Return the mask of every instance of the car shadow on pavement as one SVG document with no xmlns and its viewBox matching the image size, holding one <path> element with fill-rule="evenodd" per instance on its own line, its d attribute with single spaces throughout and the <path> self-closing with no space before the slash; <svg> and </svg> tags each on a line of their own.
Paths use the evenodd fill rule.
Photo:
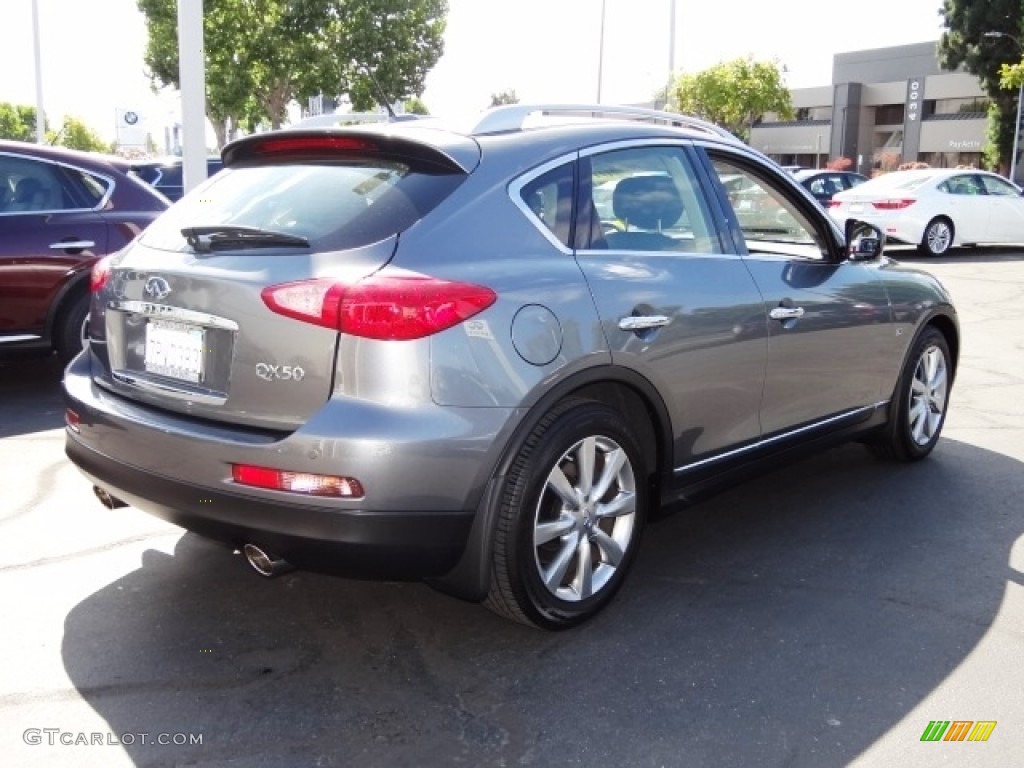
<svg viewBox="0 0 1024 768">
<path fill-rule="evenodd" d="M 0 438 L 10 437 L 63 427 L 65 410 L 61 385 L 63 369 L 56 355 L 18 355 L 6 354 L 0 358 L 0 401 L 3 405 L 4 416 L 0 421 Z"/>
<path fill-rule="evenodd" d="M 1018 460 L 946 439 L 929 460 L 909 466 L 874 461 L 857 445 L 842 447 L 772 473 L 649 527 L 631 578 L 610 608 L 584 627 L 557 634 L 528 629 L 417 584 L 360 582 L 301 572 L 263 580 L 227 549 L 186 533 L 172 555 L 149 550 L 139 568 L 80 602 L 66 617 L 62 652 L 65 670 L 80 695 L 118 734 L 201 734 L 202 746 L 124 745 L 136 765 L 301 766 L 548 765 L 639 766 L 845 766 L 903 719 L 965 660 L 993 624 L 1008 583 L 1022 578 L 1009 568 L 1009 550 L 1024 528 L 1014 505 L 1024 491 L 1024 473 Z"/>
<path fill-rule="evenodd" d="M 932 264 L 966 264 L 975 263 L 988 264 L 1024 261 L 1024 246 L 988 246 L 958 247 L 952 249 L 942 256 L 930 256 L 922 254 L 913 246 L 887 245 L 885 249 L 885 254 L 896 261 L 923 265 Z"/>
</svg>

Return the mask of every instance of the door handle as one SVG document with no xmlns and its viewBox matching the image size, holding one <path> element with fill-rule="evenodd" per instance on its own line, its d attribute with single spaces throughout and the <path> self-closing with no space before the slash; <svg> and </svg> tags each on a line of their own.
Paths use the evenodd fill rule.
<svg viewBox="0 0 1024 768">
<path fill-rule="evenodd" d="M 86 240 L 73 240 L 69 241 L 60 241 L 49 245 L 50 249 L 60 250 L 75 249 L 83 249 L 95 247 L 95 242 Z"/>
<path fill-rule="evenodd" d="M 618 326 L 622 331 L 637 331 L 666 326 L 670 321 L 670 317 L 659 315 L 654 315 L 650 316 L 631 316 L 620 319 Z"/>
<path fill-rule="evenodd" d="M 794 319 L 802 317 L 806 311 L 801 307 L 776 307 L 771 310 L 769 315 L 772 319 L 781 320 Z"/>
</svg>

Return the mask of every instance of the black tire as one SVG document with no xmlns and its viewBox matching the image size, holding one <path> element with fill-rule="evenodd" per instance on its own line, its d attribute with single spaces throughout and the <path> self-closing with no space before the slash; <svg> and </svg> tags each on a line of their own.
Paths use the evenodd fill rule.
<svg viewBox="0 0 1024 768">
<path fill-rule="evenodd" d="M 58 316 L 54 329 L 54 346 L 62 364 L 66 365 L 83 349 L 83 340 L 90 307 L 90 295 L 86 294 L 71 299 Z"/>
<path fill-rule="evenodd" d="M 923 459 L 931 453 L 939 438 L 946 415 L 953 379 L 953 369 L 948 345 L 942 333 L 933 327 L 926 327 L 910 349 L 890 404 L 890 418 L 881 432 L 866 443 L 869 450 L 880 458 L 907 462 Z"/>
<path fill-rule="evenodd" d="M 944 217 L 935 217 L 925 228 L 921 242 L 918 247 L 919 251 L 924 255 L 931 256 L 940 256 L 948 253 L 953 244 L 955 236 L 955 229 L 952 221 Z"/>
<path fill-rule="evenodd" d="M 506 477 L 499 502 L 491 566 L 491 586 L 484 605 L 508 619 L 547 629 L 563 629 L 579 624 L 605 608 L 623 582 L 637 550 L 648 503 L 648 480 L 643 455 L 630 429 L 618 412 L 601 403 L 572 399 L 556 406 L 538 423 L 521 446 Z M 590 463 L 589 479 L 578 469 Z M 560 486 L 563 496 L 553 489 Z"/>
</svg>

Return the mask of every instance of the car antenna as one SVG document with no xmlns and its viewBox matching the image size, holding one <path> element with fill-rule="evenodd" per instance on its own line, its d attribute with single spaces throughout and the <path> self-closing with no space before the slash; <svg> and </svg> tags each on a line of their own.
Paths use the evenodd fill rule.
<svg viewBox="0 0 1024 768">
<path fill-rule="evenodd" d="M 398 118 L 391 105 L 385 93 L 369 67 L 365 65 L 362 68 L 371 81 L 381 104 L 387 112 L 390 121 L 397 121 Z"/>
</svg>

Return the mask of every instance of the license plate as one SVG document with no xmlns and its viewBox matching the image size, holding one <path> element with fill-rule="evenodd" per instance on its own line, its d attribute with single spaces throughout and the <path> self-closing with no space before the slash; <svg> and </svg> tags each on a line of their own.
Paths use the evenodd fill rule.
<svg viewBox="0 0 1024 768">
<path fill-rule="evenodd" d="M 146 327 L 146 339 L 144 365 L 146 371 L 196 383 L 201 380 L 204 369 L 204 332 L 202 328 L 183 323 L 153 320 Z"/>
</svg>

